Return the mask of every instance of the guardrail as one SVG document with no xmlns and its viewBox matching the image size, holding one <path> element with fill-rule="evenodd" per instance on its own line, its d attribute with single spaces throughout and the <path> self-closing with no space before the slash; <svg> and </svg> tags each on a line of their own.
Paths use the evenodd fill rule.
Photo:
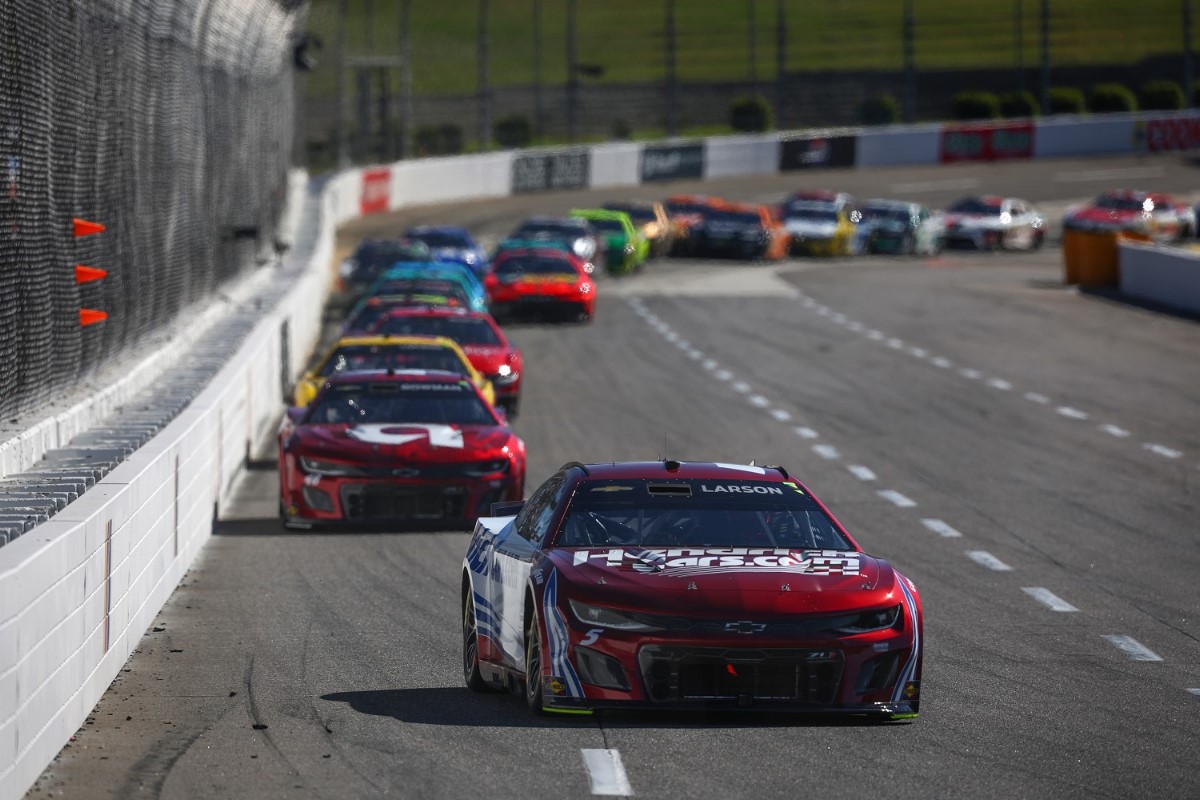
<svg viewBox="0 0 1200 800">
<path fill-rule="evenodd" d="M 692 177 L 712 177 L 833 167 L 862 168 L 996 158 L 1032 158 L 1164 151 L 1200 145 L 1200 113 L 1183 112 L 1052 119 L 991 125 L 930 125 L 796 132 L 645 144 L 622 143 L 421 160 L 343 172 L 313 186 L 298 222 L 297 244 L 281 277 L 289 286 L 199 397 L 161 433 L 48 522 L 0 550 L 0 797 L 20 796 L 88 716 L 212 532 L 212 522 L 252 444 L 262 436 L 286 402 L 281 374 L 297 376 L 318 338 L 322 308 L 330 288 L 334 227 L 354 217 L 410 206 L 558 189 L 615 187 Z M 151 382 L 168 354 L 157 356 L 97 402 L 44 422 L 0 446 L 0 472 L 21 470 Z"/>
<path fill-rule="evenodd" d="M 1200 317 L 1200 253 L 1191 250 L 1128 242 L 1120 242 L 1118 256 L 1119 286 L 1121 293 L 1138 300 Z"/>
</svg>

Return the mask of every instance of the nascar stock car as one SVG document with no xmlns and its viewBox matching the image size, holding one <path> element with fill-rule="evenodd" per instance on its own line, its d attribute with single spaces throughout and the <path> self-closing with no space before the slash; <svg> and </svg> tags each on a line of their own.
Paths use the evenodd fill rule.
<svg viewBox="0 0 1200 800">
<path fill-rule="evenodd" d="M 366 290 L 366 298 L 409 291 L 436 292 L 442 284 L 467 299 L 467 307 L 479 311 L 487 311 L 486 292 L 481 279 L 466 265 L 456 262 L 400 262 L 389 268 Z"/>
<path fill-rule="evenodd" d="M 1193 237 L 1197 229 L 1196 210 L 1165 194 L 1127 190 L 1113 190 L 1102 193 L 1090 203 L 1068 209 L 1063 218 L 1063 229 L 1093 232 L 1112 231 L 1125 231 L 1143 234 L 1159 242 L 1176 242 Z"/>
<path fill-rule="evenodd" d="M 596 268 L 604 268 L 606 251 L 604 239 L 586 220 L 569 217 L 545 216 L 536 216 L 525 219 L 516 229 L 511 232 L 508 238 L 514 240 L 538 240 L 560 242 L 566 245 L 569 250 Z"/>
<path fill-rule="evenodd" d="M 936 255 L 942 251 L 945 237 L 945 225 L 941 214 L 932 212 L 925 206 L 907 201 L 878 199 L 871 199 L 861 205 L 862 221 L 859 228 L 864 230 L 868 252 L 908 255 Z"/>
<path fill-rule="evenodd" d="M 379 318 L 369 330 L 373 335 L 411 335 L 447 337 L 460 345 L 473 365 L 494 385 L 497 406 L 503 407 L 510 419 L 515 418 L 519 410 L 523 375 L 523 358 L 521 353 L 506 337 L 494 318 L 485 313 L 441 306 L 408 306 L 393 308 Z"/>
<path fill-rule="evenodd" d="M 523 497 L 526 459 L 525 446 L 470 381 L 451 372 L 398 370 L 384 373 L 343 373 L 331 377 L 306 409 L 289 409 L 278 434 L 281 519 L 285 527 L 306 529 L 322 525 L 354 523 L 406 523 L 467 526 L 488 511 L 492 503 Z"/>
<path fill-rule="evenodd" d="M 641 268 L 647 261 L 650 251 L 650 243 L 639 231 L 628 214 L 622 211 L 612 211 L 601 209 L 574 209 L 569 213 L 572 218 L 586 220 L 599 235 L 603 244 L 605 266 L 608 273 L 631 273 Z"/>
<path fill-rule="evenodd" d="M 710 195 L 676 194 L 665 199 L 664 208 L 675 231 L 674 242 L 669 254 L 675 256 L 688 256 L 697 254 L 697 235 L 702 228 L 706 217 L 715 209 L 728 203 L 724 199 Z"/>
<path fill-rule="evenodd" d="M 421 242 L 430 248 L 433 259 L 461 263 L 471 268 L 474 273 L 482 279 L 488 268 L 488 258 L 485 250 L 478 244 L 467 230 L 461 227 L 424 225 L 408 229 L 404 235 L 406 239 Z"/>
<path fill-rule="evenodd" d="M 339 281 L 341 290 L 352 300 L 356 300 L 380 275 L 394 264 L 403 261 L 426 261 L 434 259 L 429 247 L 422 242 L 409 239 L 365 239 L 358 245 L 353 253 L 340 264 L 339 271 Z"/>
<path fill-rule="evenodd" d="M 829 191 L 800 191 L 790 195 L 781 203 L 780 216 L 791 239 L 791 253 L 815 256 L 847 256 L 860 254 L 865 247 L 858 224 L 862 217 L 854 205 L 854 198 L 847 194 Z"/>
<path fill-rule="evenodd" d="M 486 279 L 490 307 L 494 316 L 529 314 L 565 316 L 586 323 L 594 317 L 596 286 L 588 272 L 586 262 L 564 249 L 537 246 L 523 249 L 505 249 L 498 254 Z"/>
<path fill-rule="evenodd" d="M 306 407 L 329 376 L 342 372 L 397 369 L 439 370 L 456 373 L 468 379 L 478 388 L 489 403 L 495 404 L 495 392 L 491 381 L 472 365 L 467 355 L 455 341 L 447 337 L 385 335 L 381 336 L 343 336 L 331 347 L 312 370 L 307 371 L 296 384 L 294 403 L 297 407 Z"/>
<path fill-rule="evenodd" d="M 727 707 L 852 713 L 887 719 L 914 717 L 919 711 L 922 662 L 922 611 L 916 587 L 887 561 L 865 554 L 828 509 L 783 468 L 669 461 L 564 466 L 521 503 L 498 506 L 495 512 L 512 514 L 479 519 L 462 564 L 463 678 L 471 690 L 520 689 L 533 712 L 583 713 L 616 708 L 706 709 Z"/>
<path fill-rule="evenodd" d="M 691 231 L 693 252 L 698 255 L 725 256 L 746 259 L 781 260 L 788 255 L 790 238 L 787 232 L 779 222 L 774 219 L 766 206 L 749 204 L 723 203 L 707 212 L 702 223 L 695 226 Z"/>
<path fill-rule="evenodd" d="M 627 213 L 641 234 L 649 243 L 650 258 L 662 257 L 671 251 L 675 243 L 676 229 L 672 224 L 662 203 L 654 201 L 643 201 L 633 200 L 621 202 L 609 202 L 604 204 L 604 209 L 612 211 L 621 211 Z"/>
<path fill-rule="evenodd" d="M 1027 202 L 1020 199 L 995 196 L 968 196 L 960 199 L 948 207 L 945 214 L 946 244 L 971 247 L 982 250 L 1015 249 L 1034 250 L 1040 248 L 1045 238 L 1046 228 L 1045 218 Z"/>
</svg>

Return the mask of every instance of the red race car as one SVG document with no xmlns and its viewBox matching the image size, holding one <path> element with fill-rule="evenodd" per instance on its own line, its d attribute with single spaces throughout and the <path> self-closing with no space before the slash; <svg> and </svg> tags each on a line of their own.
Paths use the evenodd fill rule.
<svg viewBox="0 0 1200 800">
<path fill-rule="evenodd" d="M 572 253 L 556 248 L 521 248 L 501 251 L 495 258 L 485 280 L 491 312 L 501 318 L 523 313 L 556 314 L 583 322 L 589 322 L 594 316 L 596 285 L 587 270 L 587 262 Z"/>
<path fill-rule="evenodd" d="M 511 344 L 493 318 L 486 313 L 439 306 L 428 307 L 415 306 L 391 308 L 386 315 L 377 320 L 367 329 L 369 333 L 377 335 L 406 335 L 445 336 L 454 340 L 463 348 L 473 366 L 480 371 L 494 384 L 497 405 L 504 408 L 509 419 L 515 418 L 519 411 L 523 372 L 523 359 L 519 350 Z"/>
<path fill-rule="evenodd" d="M 527 705 L 535 712 L 587 713 L 608 708 L 714 709 L 724 707 L 848 713 L 890 719 L 915 717 L 919 709 L 922 662 L 922 609 L 915 585 L 886 561 L 866 554 L 825 506 L 783 468 L 670 461 L 564 466 L 524 502 L 496 507 L 496 513 L 516 514 L 479 519 L 462 565 L 463 675 L 470 690 L 523 688 Z"/>
<path fill-rule="evenodd" d="M 1177 241 L 1190 238 L 1196 233 L 1196 215 L 1194 209 L 1175 200 L 1166 194 L 1129 190 L 1112 190 L 1102 193 L 1089 204 L 1069 209 L 1063 219 L 1064 230 L 1097 231 L 1131 231 L 1145 234 L 1159 241 Z"/>
<path fill-rule="evenodd" d="M 487 512 L 493 502 L 518 500 L 523 496 L 526 464 L 525 447 L 469 380 L 450 372 L 401 370 L 345 373 L 330 377 L 307 409 L 290 409 L 279 431 L 280 510 L 285 528 L 306 528 L 329 523 L 435 523 L 453 526 L 466 525 Z"/>
</svg>

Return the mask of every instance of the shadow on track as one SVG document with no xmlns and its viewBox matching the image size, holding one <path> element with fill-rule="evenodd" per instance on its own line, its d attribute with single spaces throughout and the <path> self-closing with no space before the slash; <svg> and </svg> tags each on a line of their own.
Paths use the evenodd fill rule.
<svg viewBox="0 0 1200 800">
<path fill-rule="evenodd" d="M 333 693 L 321 696 L 322 700 L 348 704 L 352 710 L 369 715 L 390 717 L 406 723 L 475 727 L 536 728 L 558 727 L 577 728 L 602 723 L 604 728 L 676 729 L 806 727 L 851 727 L 887 725 L 906 725 L 910 721 L 884 722 L 872 718 L 827 714 L 745 710 L 695 711 L 604 711 L 588 717 L 566 716 L 535 717 L 526 710 L 521 699 L 509 694 L 476 694 L 458 686 L 437 688 L 374 690 Z"/>
<path fill-rule="evenodd" d="M 284 529 L 278 517 L 260 517 L 219 520 L 214 521 L 213 535 L 224 536 L 312 537 L 317 536 L 378 535 L 394 535 L 432 533 L 463 534 L 471 531 L 470 526 L 458 529 L 448 528 L 445 523 L 397 525 L 393 524 L 373 526 L 363 525 L 329 525 L 308 530 Z"/>
</svg>

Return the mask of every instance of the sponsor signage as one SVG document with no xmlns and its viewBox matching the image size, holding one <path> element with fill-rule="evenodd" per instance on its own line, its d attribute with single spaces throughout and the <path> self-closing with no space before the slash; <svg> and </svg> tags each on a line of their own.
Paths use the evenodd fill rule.
<svg viewBox="0 0 1200 800">
<path fill-rule="evenodd" d="M 641 182 L 650 182 L 703 177 L 705 157 L 704 145 L 699 143 L 678 145 L 659 145 L 645 146 L 642 150 L 640 158 Z"/>
<path fill-rule="evenodd" d="M 360 212 L 362 216 L 389 211 L 390 205 L 391 167 L 363 169 L 360 202 Z"/>
<path fill-rule="evenodd" d="M 1148 152 L 1163 152 L 1185 150 L 1200 147 L 1200 117 L 1191 117 L 1187 118 L 1164 118 L 1139 121 L 1135 127 L 1135 146 Z"/>
<path fill-rule="evenodd" d="M 792 171 L 805 169 L 854 166 L 856 161 L 857 137 L 853 135 L 837 135 L 839 136 L 786 139 L 781 142 L 779 171 Z"/>
<path fill-rule="evenodd" d="M 940 161 L 946 163 L 973 161 L 986 161 L 1033 158 L 1034 126 L 1032 122 L 960 125 L 943 127 L 941 132 Z"/>
<path fill-rule="evenodd" d="M 535 154 L 520 156 L 512 161 L 512 193 L 526 193 L 560 189 L 587 188 L 589 177 L 590 155 L 588 150 L 573 150 L 546 154 Z"/>
</svg>

